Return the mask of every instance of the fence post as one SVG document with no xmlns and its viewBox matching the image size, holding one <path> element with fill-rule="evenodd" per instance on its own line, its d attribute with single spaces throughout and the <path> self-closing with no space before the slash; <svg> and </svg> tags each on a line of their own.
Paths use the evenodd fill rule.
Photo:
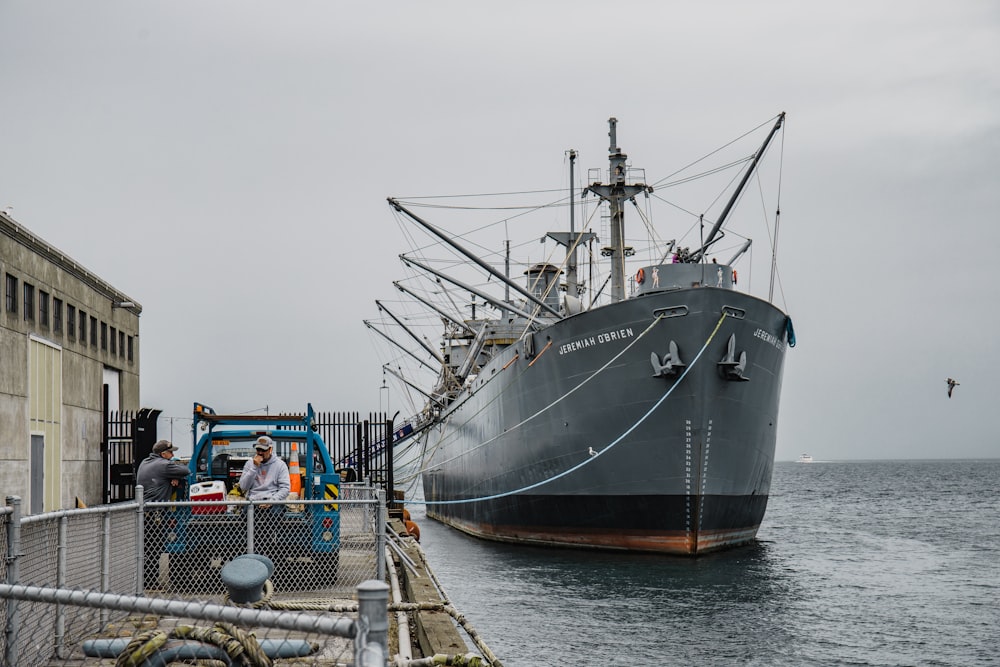
<svg viewBox="0 0 1000 667">
<path fill-rule="evenodd" d="M 246 507 L 247 535 L 247 553 L 252 554 L 257 553 L 255 549 L 255 506 L 251 501 Z"/>
<path fill-rule="evenodd" d="M 377 501 L 376 512 L 376 578 L 381 581 L 385 579 L 386 573 L 385 541 L 386 539 L 386 515 L 387 511 L 386 502 L 386 491 L 376 488 Z"/>
<path fill-rule="evenodd" d="M 17 496 L 7 496 L 6 503 L 12 508 L 7 529 L 7 539 L 8 551 L 6 555 L 7 563 L 7 584 L 19 584 L 18 562 L 21 555 L 21 498 Z M 12 597 L 7 600 L 5 635 L 5 647 L 4 664 L 12 667 L 17 664 L 17 649 L 19 624 L 18 615 L 18 601 Z"/>
<path fill-rule="evenodd" d="M 385 434 L 384 442 L 385 444 L 385 455 L 386 489 L 388 494 L 388 503 L 394 509 L 399 509 L 395 503 L 394 474 L 394 440 L 393 419 L 390 418 L 384 422 Z"/>
<path fill-rule="evenodd" d="M 145 591 L 145 543 L 144 534 L 145 530 L 144 489 L 143 485 L 136 485 L 135 490 L 135 495 L 137 504 L 136 536 L 135 534 L 136 554 L 137 582 L 135 594 L 138 596 L 143 596 Z M 158 555 L 155 571 L 159 572 L 159 557 Z"/>
<path fill-rule="evenodd" d="M 110 508 L 102 513 L 102 561 L 101 584 L 101 592 L 110 592 L 111 550 L 111 517 Z M 100 616 L 102 628 L 108 623 L 110 615 L 108 609 L 102 609 Z"/>
<path fill-rule="evenodd" d="M 363 481 L 364 478 L 365 464 L 363 457 L 363 449 L 362 442 L 363 438 L 362 431 L 362 425 L 359 423 L 355 423 L 355 466 L 357 473 L 356 477 L 358 481 Z"/>
<path fill-rule="evenodd" d="M 66 587 L 66 563 L 68 547 L 68 539 L 67 541 L 69 517 L 63 513 L 59 520 L 57 543 L 57 564 L 56 587 L 61 588 Z M 63 604 L 56 604 L 55 634 L 55 651 L 57 657 L 63 658 L 63 646 L 65 635 L 65 618 L 66 612 Z"/>
<path fill-rule="evenodd" d="M 388 651 L 388 603 L 390 586 L 383 581 L 367 580 L 357 586 L 358 610 L 358 618 L 361 628 L 355 643 L 355 664 L 361 667 L 384 667 Z"/>
</svg>

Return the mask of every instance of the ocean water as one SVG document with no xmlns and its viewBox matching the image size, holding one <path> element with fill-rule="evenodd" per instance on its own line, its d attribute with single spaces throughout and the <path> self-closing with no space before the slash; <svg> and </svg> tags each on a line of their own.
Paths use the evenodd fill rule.
<svg viewBox="0 0 1000 667">
<path fill-rule="evenodd" d="M 448 596 L 505 666 L 714 665 L 1000 665 L 1000 459 L 972 461 L 876 461 L 777 463 L 767 513 L 754 546 L 695 559 L 516 546 L 477 540 L 426 518 L 420 505 L 410 511 L 421 528 L 423 549 Z"/>
</svg>

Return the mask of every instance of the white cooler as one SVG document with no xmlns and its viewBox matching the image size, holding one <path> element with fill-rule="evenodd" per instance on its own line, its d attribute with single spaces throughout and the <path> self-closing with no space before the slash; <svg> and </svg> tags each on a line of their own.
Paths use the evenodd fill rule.
<svg viewBox="0 0 1000 667">
<path fill-rule="evenodd" d="M 224 481 L 209 481 L 207 482 L 200 482 L 191 486 L 190 495 L 191 501 L 225 501 L 226 487 Z M 192 514 L 206 514 L 223 513 L 227 511 L 227 505 L 221 502 L 217 504 L 213 502 L 200 505 L 194 505 L 192 508 Z"/>
</svg>

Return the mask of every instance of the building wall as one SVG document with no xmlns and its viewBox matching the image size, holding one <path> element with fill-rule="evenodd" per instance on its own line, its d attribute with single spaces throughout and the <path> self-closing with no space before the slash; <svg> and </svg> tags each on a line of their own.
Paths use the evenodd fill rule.
<svg viewBox="0 0 1000 667">
<path fill-rule="evenodd" d="M 139 304 L 0 211 L 0 496 L 21 495 L 24 508 L 29 509 L 32 489 L 31 444 L 32 434 L 44 440 L 44 511 L 72 507 L 78 498 L 89 505 L 103 500 L 101 445 L 105 372 L 119 374 L 118 410 L 136 410 L 140 408 L 139 377 Z M 25 317 L 25 283 L 33 288 L 29 319 Z M 9 276 L 16 281 L 13 306 L 8 300 Z M 80 339 L 80 312 L 85 313 L 85 340 Z M 115 306 L 129 301 L 134 305 Z M 92 320 L 96 337 L 91 335 Z"/>
</svg>

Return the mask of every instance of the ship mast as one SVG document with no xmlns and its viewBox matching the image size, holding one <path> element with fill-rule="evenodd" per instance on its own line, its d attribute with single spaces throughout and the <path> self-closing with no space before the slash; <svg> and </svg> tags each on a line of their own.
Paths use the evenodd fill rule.
<svg viewBox="0 0 1000 667">
<path fill-rule="evenodd" d="M 458 243 L 454 238 L 450 238 L 443 232 L 405 208 L 395 199 L 389 197 L 388 202 L 396 210 L 406 215 L 411 219 L 446 243 L 455 250 L 476 264 L 485 271 L 513 289 L 537 306 L 558 318 L 562 317 L 559 311 L 553 308 L 526 289 L 515 283 Z M 411 261 L 426 270 L 431 271 L 412 260 L 400 257 L 406 261 Z M 440 277 L 444 277 L 432 271 L 431 272 Z M 513 310 L 508 306 L 506 310 Z M 446 281 L 452 279 L 445 277 Z"/>
<path fill-rule="evenodd" d="M 427 307 L 440 315 L 444 320 L 449 321 L 473 336 L 476 332 L 470 326 L 450 315 L 430 302 L 405 287 L 397 281 L 393 281 L 393 285 L 402 292 L 412 297 Z"/>
<path fill-rule="evenodd" d="M 577 153 L 574 149 L 568 151 L 570 163 L 570 232 L 548 232 L 547 236 L 566 248 L 566 290 L 568 295 L 577 299 L 580 293 L 577 268 L 577 248 L 582 244 L 588 242 L 597 236 L 591 232 L 582 232 L 578 234 L 575 229 L 574 168 Z"/>
<path fill-rule="evenodd" d="M 701 261 L 707 250 L 711 246 L 733 207 L 742 194 L 746 185 L 764 154 L 773 137 L 782 126 L 785 116 L 785 112 L 781 112 L 763 143 L 754 156 L 741 181 L 732 195 L 709 234 L 698 250 L 691 254 L 690 261 L 694 262 Z"/>
<path fill-rule="evenodd" d="M 426 362 L 408 348 L 400 343 L 384 332 L 380 330 L 367 320 L 363 320 L 363 323 L 370 329 L 381 336 L 390 343 L 394 345 L 413 358 L 418 362 L 433 372 L 437 372 L 438 369 Z"/>
<path fill-rule="evenodd" d="M 577 262 L 576 241 L 571 241 L 572 245 L 567 246 L 567 293 L 573 297 L 577 297 Z M 570 212 L 570 237 L 575 236 L 575 207 L 574 194 L 575 190 L 574 177 L 574 168 L 577 155 L 576 150 L 570 149 L 569 154 L 569 159 L 570 163 L 569 168 Z"/>
<path fill-rule="evenodd" d="M 479 297 L 502 311 L 509 312 L 524 318 L 529 321 L 535 320 L 535 316 L 528 312 L 517 308 L 508 302 L 504 302 L 492 297 L 484 292 L 454 278 L 421 263 L 411 258 L 400 254 L 399 259 L 408 265 L 413 265 L 424 271 L 431 274 Z"/>
<path fill-rule="evenodd" d="M 609 204 L 611 226 L 609 244 L 602 249 L 602 253 L 611 256 L 611 298 L 614 303 L 625 299 L 625 258 L 627 254 L 634 254 L 631 248 L 626 248 L 624 241 L 624 202 L 637 194 L 649 191 L 649 187 L 642 183 L 626 184 L 627 168 L 627 157 L 617 145 L 616 134 L 617 119 L 613 117 L 609 119 L 610 130 L 609 161 L 609 184 L 604 184 L 596 182 L 587 187 L 586 191 L 592 192 Z"/>
</svg>

